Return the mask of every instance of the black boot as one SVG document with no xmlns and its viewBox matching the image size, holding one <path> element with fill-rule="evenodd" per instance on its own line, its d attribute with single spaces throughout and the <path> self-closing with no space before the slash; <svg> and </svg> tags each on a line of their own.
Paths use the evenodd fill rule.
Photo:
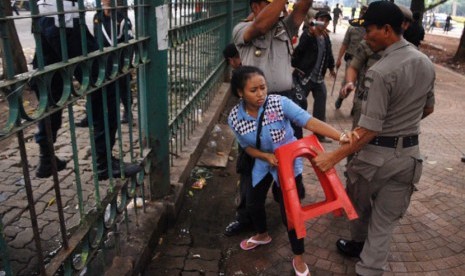
<svg viewBox="0 0 465 276">
<path fill-rule="evenodd" d="M 345 98 L 338 97 L 335 103 L 335 108 L 338 109 L 340 108 L 344 99 Z"/>
<path fill-rule="evenodd" d="M 338 240 L 337 240 L 336 244 L 338 251 L 344 255 L 351 257 L 359 257 L 362 251 L 364 246 L 364 242 L 357 242 L 352 240 L 340 239 Z"/>
<path fill-rule="evenodd" d="M 52 174 L 52 162 L 51 164 L 52 159 L 51 155 L 48 150 L 48 146 L 40 146 L 40 154 L 39 158 L 40 158 L 38 167 L 36 171 L 36 177 L 41 178 L 47 178 L 51 176 Z M 60 159 L 55 156 L 55 159 L 57 167 L 57 171 L 65 170 L 66 166 L 66 161 Z"/>
<path fill-rule="evenodd" d="M 75 122 L 76 127 L 87 127 L 89 126 L 87 114 L 82 120 L 76 123 Z"/>
<path fill-rule="evenodd" d="M 121 123 L 123 124 L 127 124 L 129 121 L 129 117 L 127 112 L 125 110 L 124 112 L 121 119 Z"/>
<path fill-rule="evenodd" d="M 97 160 L 97 166 L 98 180 L 107 180 L 109 177 L 108 171 L 108 167 L 106 157 L 98 157 Z M 136 174 L 142 170 L 142 167 L 136 164 L 128 163 L 123 162 L 124 170 L 124 174 L 126 178 L 132 177 L 132 176 Z M 121 178 L 122 175 L 121 170 L 120 160 L 113 157 L 111 158 L 112 174 L 114 178 Z"/>
</svg>

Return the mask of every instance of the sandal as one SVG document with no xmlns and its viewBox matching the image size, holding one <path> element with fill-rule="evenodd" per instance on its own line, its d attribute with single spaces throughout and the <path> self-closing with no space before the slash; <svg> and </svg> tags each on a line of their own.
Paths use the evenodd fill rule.
<svg viewBox="0 0 465 276">
<path fill-rule="evenodd" d="M 294 258 L 292 261 L 292 265 L 295 272 L 295 275 L 298 276 L 306 276 L 310 275 L 310 273 L 307 265 L 305 263 L 305 268 L 306 268 L 304 272 L 299 272 L 296 267 L 294 263 Z"/>
<path fill-rule="evenodd" d="M 241 249 L 246 250 L 251 250 L 255 248 L 260 245 L 264 245 L 269 244 L 272 240 L 272 239 L 270 236 L 269 240 L 262 241 L 258 240 L 256 240 L 252 237 L 246 240 L 241 241 L 240 245 Z M 248 243 L 252 243 L 253 245 L 250 247 L 247 246 Z"/>
</svg>

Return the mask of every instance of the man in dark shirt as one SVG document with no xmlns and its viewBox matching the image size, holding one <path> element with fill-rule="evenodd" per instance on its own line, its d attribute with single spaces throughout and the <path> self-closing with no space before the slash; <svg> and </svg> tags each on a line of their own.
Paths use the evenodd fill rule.
<svg viewBox="0 0 465 276">
<path fill-rule="evenodd" d="M 306 97 L 311 90 L 314 98 L 313 116 L 321 121 L 325 121 L 327 91 L 324 79 L 327 69 L 329 69 L 331 76 L 335 77 L 335 64 L 332 52 L 330 39 L 326 31 L 328 25 L 331 18 L 330 14 L 325 11 L 320 11 L 315 15 L 316 21 L 306 23 L 298 45 L 295 50 L 292 59 L 292 64 L 295 69 L 293 74 L 295 86 L 298 91 L 302 91 Z M 317 135 L 320 142 L 325 142 L 329 143 L 332 141 L 320 135 Z"/>
<path fill-rule="evenodd" d="M 341 9 L 339 8 L 339 4 L 336 4 L 336 6 L 333 10 L 333 32 L 336 33 L 336 27 L 338 23 L 340 16 L 341 18 L 343 14 Z"/>
<path fill-rule="evenodd" d="M 115 39 L 117 44 L 133 38 L 132 31 L 132 22 L 121 12 L 116 10 L 116 34 L 112 34 L 112 16 L 109 8 L 110 6 L 110 0 L 102 0 L 102 4 L 103 10 L 96 13 L 93 19 L 93 25 L 94 35 L 96 38 L 101 30 L 103 41 L 103 46 L 106 47 L 113 46 L 113 39 Z M 129 81 L 124 78 L 118 81 L 119 87 L 120 98 L 124 108 L 124 112 L 121 118 L 121 123 L 128 123 L 129 119 L 129 114 L 131 110 L 131 106 L 132 98 L 130 94 L 130 90 L 128 86 Z M 81 127 L 88 127 L 88 119 L 86 115 L 80 122 L 76 123 L 76 126 Z M 130 74 L 125 77 L 130 78 Z"/>
</svg>

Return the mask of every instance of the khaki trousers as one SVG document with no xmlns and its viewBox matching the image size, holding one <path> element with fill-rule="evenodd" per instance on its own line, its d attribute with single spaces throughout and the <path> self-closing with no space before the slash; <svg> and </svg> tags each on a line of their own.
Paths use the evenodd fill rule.
<svg viewBox="0 0 465 276">
<path fill-rule="evenodd" d="M 349 223 L 352 239 L 359 242 L 365 242 L 364 247 L 360 256 L 361 260 L 356 265 L 356 272 L 361 275 L 382 275 L 386 268 L 393 228 L 406 211 L 415 185 L 420 179 L 423 164 L 419 158 L 419 150 L 418 146 L 403 148 L 401 139 L 397 148 L 389 148 L 372 145 L 366 145 L 352 160 L 348 166 L 348 175 L 347 192 L 360 218 Z"/>
</svg>

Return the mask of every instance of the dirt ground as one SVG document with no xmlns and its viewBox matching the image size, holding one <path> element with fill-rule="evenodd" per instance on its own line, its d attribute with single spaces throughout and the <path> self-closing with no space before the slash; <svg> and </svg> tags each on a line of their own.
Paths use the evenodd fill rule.
<svg viewBox="0 0 465 276">
<path fill-rule="evenodd" d="M 465 62 L 461 62 L 461 63 L 453 61 L 453 58 L 458 48 L 459 42 L 459 38 L 449 37 L 438 35 L 426 34 L 425 39 L 421 45 L 420 50 L 428 56 L 435 63 L 440 64 L 462 74 L 465 74 Z"/>
</svg>

